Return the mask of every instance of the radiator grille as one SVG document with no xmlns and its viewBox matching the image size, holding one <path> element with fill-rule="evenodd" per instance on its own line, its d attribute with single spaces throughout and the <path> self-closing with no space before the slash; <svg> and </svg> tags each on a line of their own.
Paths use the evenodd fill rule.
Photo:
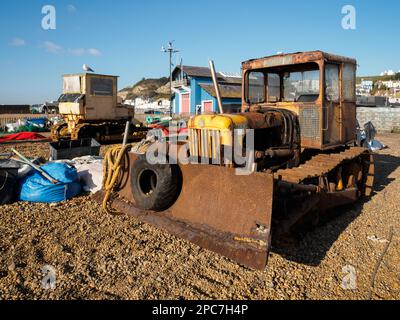
<svg viewBox="0 0 400 320">
<path fill-rule="evenodd" d="M 299 117 L 301 132 L 301 137 L 305 139 L 320 140 L 320 114 L 318 108 L 315 106 L 311 107 L 305 107 L 301 108 Z"/>
<path fill-rule="evenodd" d="M 207 159 L 214 164 L 221 164 L 221 134 L 219 130 L 203 129 L 189 129 L 189 139 L 190 155 L 194 158 Z"/>
</svg>

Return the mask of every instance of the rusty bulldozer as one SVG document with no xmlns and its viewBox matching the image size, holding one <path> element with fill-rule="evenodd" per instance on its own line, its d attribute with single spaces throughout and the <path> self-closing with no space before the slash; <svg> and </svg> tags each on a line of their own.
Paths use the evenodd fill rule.
<svg viewBox="0 0 400 320">
<path fill-rule="evenodd" d="M 371 195 L 374 177 L 373 155 L 366 149 L 356 146 L 356 106 L 355 102 L 356 60 L 318 51 L 291 54 L 284 54 L 243 62 L 243 98 L 241 114 L 207 114 L 194 116 L 189 121 L 188 141 L 168 141 L 166 148 L 159 140 L 144 148 L 134 147 L 121 158 L 120 166 L 114 166 L 115 183 L 113 189 L 117 195 L 112 198 L 111 207 L 116 211 L 126 213 L 205 248 L 216 252 L 253 269 L 264 269 L 267 264 L 271 238 L 289 234 L 302 225 L 318 220 L 319 216 L 336 207 L 354 202 L 361 198 Z M 156 156 L 167 154 L 165 162 L 158 163 L 151 160 L 150 153 Z M 172 154 L 185 155 L 187 160 L 183 163 L 176 160 Z"/>
</svg>

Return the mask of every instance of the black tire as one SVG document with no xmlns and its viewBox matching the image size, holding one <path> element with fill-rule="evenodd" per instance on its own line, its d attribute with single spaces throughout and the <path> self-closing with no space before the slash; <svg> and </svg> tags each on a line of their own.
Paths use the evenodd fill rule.
<svg viewBox="0 0 400 320">
<path fill-rule="evenodd" d="M 177 165 L 161 164 L 152 164 L 148 163 L 145 156 L 140 156 L 132 166 L 131 175 L 131 179 L 132 193 L 137 207 L 142 210 L 161 211 L 169 208 L 176 200 L 180 187 L 180 179 L 179 168 Z"/>
<path fill-rule="evenodd" d="M 14 173 L 12 170 L 8 170 L 1 168 L 0 171 L 0 205 L 8 204 L 12 202 L 14 199 L 16 191 L 17 180 L 17 176 L 18 174 L 16 169 Z"/>
</svg>

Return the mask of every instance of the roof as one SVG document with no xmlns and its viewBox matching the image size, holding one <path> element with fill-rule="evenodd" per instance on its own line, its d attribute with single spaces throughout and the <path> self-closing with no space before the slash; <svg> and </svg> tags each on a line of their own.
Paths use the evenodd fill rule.
<svg viewBox="0 0 400 320">
<path fill-rule="evenodd" d="M 241 99 L 242 97 L 242 89 L 240 85 L 236 85 L 220 84 L 219 87 L 220 88 L 221 98 L 234 98 Z M 201 89 L 202 88 L 212 96 L 216 98 L 216 94 L 214 86 L 209 84 L 200 84 Z"/>
<path fill-rule="evenodd" d="M 0 104 L 0 108 L 22 108 L 29 107 L 29 105 L 14 105 Z"/>
<path fill-rule="evenodd" d="M 86 75 L 91 76 L 102 77 L 119 78 L 119 76 L 107 75 L 103 74 L 89 73 L 76 73 L 74 74 L 64 74 L 63 77 L 76 76 L 84 76 Z"/>
<path fill-rule="evenodd" d="M 256 59 L 247 60 L 242 63 L 242 66 L 244 69 L 254 67 L 267 67 L 285 65 L 297 64 L 310 62 L 317 61 L 324 59 L 329 61 L 342 62 L 357 64 L 357 62 L 355 59 L 333 54 L 332 54 L 317 50 L 318 51 L 298 52 L 286 54 L 279 54 Z"/>
<path fill-rule="evenodd" d="M 203 67 L 189 66 L 182 65 L 184 66 L 177 66 L 173 72 L 174 73 L 182 69 L 188 76 L 195 77 L 212 78 L 211 70 L 207 67 Z M 241 77 L 233 76 L 229 76 L 229 74 L 225 74 L 221 72 L 217 72 L 217 76 L 218 80 L 222 82 L 233 83 L 241 84 L 242 80 L 241 81 Z"/>
<path fill-rule="evenodd" d="M 30 113 L 30 106 L 28 105 L 0 105 L 0 114 L 15 114 Z"/>
<path fill-rule="evenodd" d="M 206 67 L 187 66 L 183 65 L 184 66 L 177 66 L 174 71 L 174 74 L 177 69 L 181 70 L 182 69 L 188 76 L 199 77 L 205 77 L 209 78 L 212 77 L 210 69 Z M 222 78 L 222 75 L 220 73 L 217 73 L 218 78 Z"/>
<path fill-rule="evenodd" d="M 226 83 L 228 84 L 232 84 L 241 85 L 242 83 L 242 77 L 238 78 L 239 77 L 224 76 L 223 80 L 219 81 L 222 84 Z"/>
</svg>

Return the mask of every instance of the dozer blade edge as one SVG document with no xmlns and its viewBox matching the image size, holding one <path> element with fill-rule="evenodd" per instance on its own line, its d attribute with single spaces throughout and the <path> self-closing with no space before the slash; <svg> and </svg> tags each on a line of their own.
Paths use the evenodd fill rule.
<svg viewBox="0 0 400 320">
<path fill-rule="evenodd" d="M 143 222 L 148 223 L 171 234 L 189 241 L 201 247 L 218 253 L 252 269 L 264 270 L 267 264 L 270 246 L 270 236 L 274 185 L 273 174 L 255 173 L 248 176 L 237 175 L 235 169 L 209 165 L 180 165 L 182 176 L 182 189 L 176 202 L 168 209 L 162 212 L 142 211 L 135 206 L 132 194 L 132 188 L 129 174 L 137 156 L 130 152 L 128 170 L 124 170 L 123 182 L 119 189 L 118 196 L 112 203 L 112 207 L 119 212 L 132 216 Z M 94 198 L 98 201 L 102 200 L 103 192 L 99 191 Z"/>
</svg>

